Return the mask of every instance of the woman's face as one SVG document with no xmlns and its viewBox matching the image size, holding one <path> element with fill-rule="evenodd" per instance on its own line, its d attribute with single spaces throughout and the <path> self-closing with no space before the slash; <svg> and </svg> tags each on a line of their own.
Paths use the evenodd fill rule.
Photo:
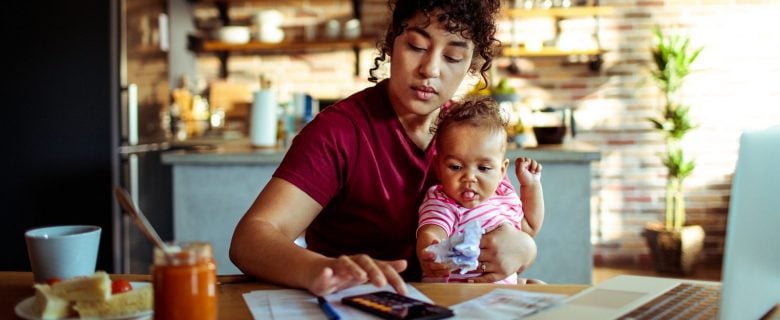
<svg viewBox="0 0 780 320">
<path fill-rule="evenodd" d="M 458 34 L 449 33 L 434 19 L 425 27 L 426 19 L 423 14 L 419 13 L 408 21 L 408 26 L 404 32 L 395 38 L 391 55 L 391 64 L 389 86 L 391 102 L 400 117 L 408 114 L 421 115 L 429 115 L 452 97 L 468 72 L 471 64 L 474 48 L 474 43 Z"/>
<path fill-rule="evenodd" d="M 456 124 L 446 129 L 439 138 L 438 152 L 435 162 L 437 173 L 441 181 L 444 193 L 464 207 L 472 208 L 494 195 L 498 186 L 505 175 L 509 162 L 505 157 L 506 136 L 498 132 L 468 124 Z"/>
</svg>

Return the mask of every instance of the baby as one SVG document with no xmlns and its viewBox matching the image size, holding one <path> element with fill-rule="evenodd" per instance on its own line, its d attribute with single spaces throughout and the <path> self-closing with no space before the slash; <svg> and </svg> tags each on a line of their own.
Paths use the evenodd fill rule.
<svg viewBox="0 0 780 320">
<path fill-rule="evenodd" d="M 420 257 L 428 247 L 459 233 L 467 223 L 476 220 L 483 231 L 487 232 L 507 224 L 526 232 L 533 237 L 540 230 L 544 215 L 544 208 L 540 178 L 542 166 L 530 158 L 518 158 L 515 162 L 515 173 L 521 186 L 519 198 L 506 174 L 509 162 L 505 155 L 507 146 L 506 123 L 497 104 L 491 98 L 468 98 L 461 102 L 442 110 L 434 128 L 437 152 L 433 166 L 441 184 L 432 186 L 427 192 L 419 211 L 419 224 L 417 232 L 417 252 Z M 479 263 L 478 273 L 461 274 L 456 272 L 450 273 L 449 267 L 442 264 L 421 261 L 424 280 L 443 278 L 450 282 L 465 282 L 469 278 L 492 270 L 483 262 Z M 517 275 L 513 274 L 499 283 L 517 283 Z"/>
</svg>

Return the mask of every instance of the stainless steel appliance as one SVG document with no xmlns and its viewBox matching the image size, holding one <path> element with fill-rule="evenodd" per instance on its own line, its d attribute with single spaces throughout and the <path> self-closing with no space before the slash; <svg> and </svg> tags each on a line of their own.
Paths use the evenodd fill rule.
<svg viewBox="0 0 780 320">
<path fill-rule="evenodd" d="M 161 163 L 161 153 L 169 148 L 165 112 L 169 103 L 168 64 L 168 33 L 167 2 L 163 0 L 122 0 L 115 3 L 112 11 L 117 13 L 113 25 L 117 28 L 114 44 L 117 51 L 114 55 L 117 79 L 114 90 L 115 104 L 112 111 L 113 132 L 112 143 L 115 151 L 112 167 L 112 183 L 128 190 L 133 200 L 147 216 L 150 222 L 158 231 L 163 240 L 172 240 L 171 168 Z M 148 273 L 151 264 L 152 246 L 127 216 L 121 211 L 116 199 L 112 201 L 112 233 L 114 272 L 131 273 Z"/>
</svg>

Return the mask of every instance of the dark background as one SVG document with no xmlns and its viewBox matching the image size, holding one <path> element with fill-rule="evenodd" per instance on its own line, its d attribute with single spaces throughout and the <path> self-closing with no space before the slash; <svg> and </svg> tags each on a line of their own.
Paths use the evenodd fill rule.
<svg viewBox="0 0 780 320">
<path fill-rule="evenodd" d="M 63 224 L 84 224 L 97 225 L 103 227 L 97 269 L 112 271 L 111 232 L 111 86 L 111 37 L 110 0 L 86 0 L 81 1 L 44 1 L 14 2 L 14 8 L 5 10 L 0 21 L 4 35 L 4 56 L 2 70 L 0 129 L 5 146 L 1 162 L 0 195 L 2 218 L 0 225 L 0 242 L 4 249 L 0 257 L 0 270 L 30 270 L 23 233 L 33 227 Z"/>
</svg>

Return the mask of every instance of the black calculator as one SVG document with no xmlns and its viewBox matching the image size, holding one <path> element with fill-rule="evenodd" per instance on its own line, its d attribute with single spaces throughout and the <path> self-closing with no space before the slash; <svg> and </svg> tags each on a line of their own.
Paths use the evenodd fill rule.
<svg viewBox="0 0 780 320">
<path fill-rule="evenodd" d="M 381 291 L 371 293 L 352 296 L 342 298 L 342 303 L 378 316 L 384 319 L 440 319 L 454 316 L 453 310 L 447 308 L 411 298 L 389 291 Z"/>
</svg>

